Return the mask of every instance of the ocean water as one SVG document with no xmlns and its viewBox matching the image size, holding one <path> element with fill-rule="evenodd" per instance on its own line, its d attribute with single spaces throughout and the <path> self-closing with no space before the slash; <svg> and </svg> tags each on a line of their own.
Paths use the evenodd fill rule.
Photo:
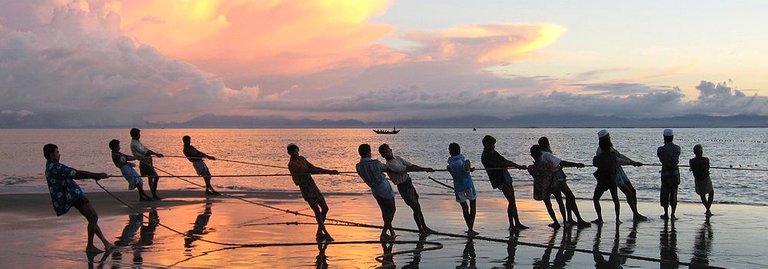
<svg viewBox="0 0 768 269">
<path fill-rule="evenodd" d="M 289 143 L 299 144 L 302 155 L 318 167 L 351 172 L 358 161 L 357 148 L 360 143 L 369 143 L 374 149 L 374 157 L 380 157 L 375 150 L 382 143 L 388 143 L 396 154 L 417 165 L 445 169 L 448 143 L 455 142 L 461 145 L 463 154 L 478 168 L 483 168 L 479 158 L 482 151 L 481 139 L 486 134 L 497 138 L 497 150 L 505 157 L 520 164 L 530 164 L 529 148 L 542 136 L 548 137 L 556 156 L 568 161 L 590 163 L 597 147 L 597 128 L 546 129 L 541 128 L 477 129 L 405 129 L 396 135 L 378 135 L 367 129 L 142 129 L 142 142 L 149 148 L 169 157 L 154 159 L 161 175 L 181 176 L 202 184 L 202 179 L 197 178 L 190 162 L 182 158 L 182 136 L 190 134 L 194 147 L 221 160 L 206 161 L 213 175 L 243 175 L 239 177 L 215 177 L 212 182 L 218 189 L 297 191 L 289 176 L 263 176 L 287 173 L 287 169 L 240 163 L 242 162 L 285 167 L 289 159 L 284 147 Z M 119 170 L 112 164 L 108 142 L 112 139 L 120 139 L 123 153 L 130 153 L 129 129 L 8 129 L 0 131 L 0 193 L 46 192 L 42 146 L 47 143 L 58 144 L 62 156 L 60 162 L 78 169 L 119 175 Z M 715 203 L 723 203 L 768 206 L 768 171 L 768 141 L 766 128 L 723 129 L 675 128 L 675 141 L 683 150 L 680 163 L 684 166 L 693 155 L 692 149 L 695 144 L 703 144 L 705 157 L 709 157 L 713 167 L 730 167 L 753 170 L 711 169 L 711 176 L 715 190 Z M 609 129 L 616 149 L 632 159 L 647 164 L 659 164 L 655 149 L 663 144 L 661 129 L 652 128 Z M 658 201 L 659 166 L 647 165 L 642 167 L 626 167 L 625 171 L 637 190 L 639 200 Z M 323 192 L 352 193 L 368 192 L 368 188 L 354 173 L 338 175 L 318 175 L 314 177 Z M 569 184 L 579 198 L 590 199 L 595 186 L 594 167 L 566 168 Z M 420 193 L 452 195 L 450 191 L 429 180 L 427 175 L 450 184 L 450 176 L 447 172 L 424 173 L 410 173 Z M 681 166 L 681 183 L 678 197 L 683 202 L 700 202 L 695 192 L 692 174 Z M 532 198 L 532 178 L 524 171 L 511 170 L 519 197 Z M 493 195 L 485 171 L 475 171 L 473 175 L 480 195 Z M 172 177 L 161 179 L 160 189 L 188 189 L 197 187 Z M 127 191 L 127 184 L 120 176 L 102 181 L 108 188 Z M 86 180 L 79 183 L 88 191 L 100 191 L 93 182 Z"/>
</svg>

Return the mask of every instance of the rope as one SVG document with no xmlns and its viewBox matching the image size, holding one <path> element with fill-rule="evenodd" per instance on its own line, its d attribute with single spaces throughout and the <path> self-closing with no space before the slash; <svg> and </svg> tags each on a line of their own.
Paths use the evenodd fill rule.
<svg viewBox="0 0 768 269">
<path fill-rule="evenodd" d="M 260 206 L 274 210 L 287 212 L 299 216 L 314 218 L 315 216 L 288 209 L 284 209 L 266 204 L 248 200 L 243 198 L 226 194 L 221 195 L 240 200 L 244 202 Z M 331 218 L 326 218 L 326 221 L 334 222 L 350 226 L 374 228 L 382 229 L 382 226 Z M 526 246 L 542 248 L 546 248 L 563 249 L 568 248 L 563 246 L 552 246 L 548 244 L 542 244 L 519 241 L 515 243 Z M 620 256 L 640 260 L 655 262 L 661 262 L 668 261 L 659 258 L 655 258 L 623 254 L 617 254 Z M 482 236 L 475 236 L 471 238 L 493 242 L 499 242 L 506 243 L 508 240 Z M 434 231 L 433 234 L 457 238 L 469 238 L 469 235 L 454 234 Z M 159 168 L 155 167 L 155 169 L 193 185 L 200 187 L 205 187 L 181 177 L 175 176 L 170 173 Z M 240 244 L 224 243 L 201 239 L 200 241 L 228 246 L 250 246 L 247 244 Z M 419 233 L 420 231 L 412 229 L 393 227 L 393 230 L 404 231 L 408 232 Z M 585 253 L 594 253 L 593 250 L 570 248 L 570 250 Z M 122 200 L 111 194 L 110 195 L 126 205 Z M 605 252 L 598 252 L 604 255 L 611 255 L 611 253 Z M 690 265 L 689 263 L 677 262 L 681 265 Z M 99 184 L 101 188 L 108 192 L 106 189 Z M 170 229 L 171 228 L 163 225 L 162 226 Z M 332 222 L 327 225 L 332 225 Z"/>
<path fill-rule="evenodd" d="M 285 166 L 281 166 L 251 162 L 242 161 L 229 159 L 216 158 L 213 160 L 217 161 L 221 161 L 235 163 L 252 165 L 266 167 L 272 168 L 287 169 L 287 167 Z M 176 156 L 165 156 L 163 157 L 176 158 L 193 159 L 198 160 L 202 160 L 207 158 L 200 157 L 196 157 Z"/>
</svg>

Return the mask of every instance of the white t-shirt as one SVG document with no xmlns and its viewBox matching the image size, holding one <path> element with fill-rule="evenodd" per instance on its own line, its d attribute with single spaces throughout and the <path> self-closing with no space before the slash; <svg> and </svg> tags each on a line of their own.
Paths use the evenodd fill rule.
<svg viewBox="0 0 768 269">
<path fill-rule="evenodd" d="M 410 178 L 406 170 L 408 166 L 412 165 L 412 164 L 398 156 L 395 156 L 393 159 L 387 160 L 386 166 L 388 169 L 387 174 L 391 181 L 395 184 L 400 184 L 406 182 Z"/>
<path fill-rule="evenodd" d="M 543 151 L 542 154 L 542 158 L 545 158 L 543 159 L 548 160 L 556 167 L 560 166 L 561 159 L 555 156 L 551 153 L 546 151 Z"/>
</svg>

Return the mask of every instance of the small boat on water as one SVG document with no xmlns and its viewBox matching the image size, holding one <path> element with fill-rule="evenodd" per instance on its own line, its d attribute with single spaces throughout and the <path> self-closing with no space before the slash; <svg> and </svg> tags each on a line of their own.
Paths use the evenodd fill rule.
<svg viewBox="0 0 768 269">
<path fill-rule="evenodd" d="M 400 132 L 401 131 L 393 127 L 393 129 L 391 130 L 377 129 L 373 129 L 373 131 L 377 134 L 396 134 Z"/>
</svg>

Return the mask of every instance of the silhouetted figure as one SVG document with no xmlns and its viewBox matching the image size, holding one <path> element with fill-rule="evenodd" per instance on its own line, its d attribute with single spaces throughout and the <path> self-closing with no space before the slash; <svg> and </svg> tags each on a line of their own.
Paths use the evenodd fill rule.
<svg viewBox="0 0 768 269">
<path fill-rule="evenodd" d="M 548 159 L 556 166 L 556 170 L 554 174 L 556 181 L 561 192 L 565 195 L 565 199 L 567 216 L 567 224 L 576 224 L 580 227 L 588 227 L 591 225 L 581 217 L 577 204 L 575 196 L 569 187 L 566 180 L 566 175 L 562 168 L 565 167 L 573 167 L 582 168 L 586 166 L 582 163 L 577 163 L 563 160 L 555 156 L 552 151 L 549 141 L 547 137 L 540 137 L 537 144 L 541 147 L 542 153 L 542 157 Z M 572 213 L 576 214 L 577 222 L 574 222 L 572 218 Z"/>
<path fill-rule="evenodd" d="M 508 160 L 499 154 L 495 149 L 496 139 L 490 135 L 486 135 L 482 140 L 484 149 L 481 157 L 481 161 L 486 170 L 492 186 L 495 189 L 500 189 L 503 193 L 508 202 L 507 213 L 510 226 L 510 229 L 527 229 L 528 227 L 522 224 L 519 219 L 511 177 L 507 169 L 514 168 L 522 170 L 527 168 L 526 166 L 517 164 Z"/>
<path fill-rule="evenodd" d="M 625 194 L 627 202 L 633 212 L 633 221 L 640 221 L 647 220 L 647 217 L 640 214 L 637 208 L 637 192 L 626 175 L 622 167 L 624 165 L 642 166 L 644 164 L 633 160 L 625 156 L 616 150 L 611 142 L 611 149 L 609 150 L 616 154 L 618 163 L 617 170 L 617 175 L 615 178 L 617 188 Z M 598 132 L 598 136 L 600 140 L 606 140 L 610 142 L 610 135 L 607 130 L 604 129 Z M 598 155 L 602 149 L 598 148 L 597 153 Z"/>
<path fill-rule="evenodd" d="M 338 170 L 331 170 L 320 168 L 315 166 L 300 155 L 300 150 L 298 146 L 290 143 L 287 147 L 287 151 L 290 156 L 290 160 L 288 164 L 288 168 L 291 174 L 293 181 L 299 188 L 304 199 L 313 211 L 318 225 L 315 239 L 320 241 L 325 240 L 333 241 L 334 240 L 325 227 L 324 223 L 328 213 L 329 209 L 323 195 L 320 191 L 311 175 L 312 174 L 339 174 Z"/>
<path fill-rule="evenodd" d="M 542 152 L 539 145 L 533 145 L 530 149 L 531 156 L 534 160 L 533 165 L 528 166 L 528 171 L 532 176 L 534 180 L 533 189 L 533 196 L 535 200 L 543 201 L 548 212 L 553 222 L 549 226 L 556 229 L 561 226 L 558 221 L 551 203 L 550 197 L 554 195 L 559 206 L 562 218 L 565 222 L 565 209 L 559 189 L 553 174 L 556 170 L 555 165 L 547 159 L 542 158 Z"/>
<path fill-rule="evenodd" d="M 367 144 L 361 144 L 358 148 L 358 152 L 361 158 L 359 163 L 356 166 L 356 171 L 361 178 L 369 187 L 381 210 L 382 218 L 384 223 L 380 238 L 386 241 L 395 239 L 396 235 L 392 226 L 392 222 L 396 210 L 394 196 L 394 192 L 391 187 L 384 174 L 386 167 L 379 161 L 371 158 L 371 147 Z"/>
<path fill-rule="evenodd" d="M 413 211 L 413 217 L 418 229 L 421 234 L 426 234 L 434 232 L 426 224 L 422 210 L 419 201 L 419 196 L 407 171 L 417 171 L 434 172 L 433 168 L 419 166 L 411 163 L 399 156 L 394 155 L 391 148 L 386 144 L 381 144 L 378 150 L 381 156 L 386 159 L 387 174 L 389 178 L 397 187 L 399 193 L 404 201 Z"/>
<path fill-rule="evenodd" d="M 477 193 L 472 179 L 471 172 L 475 170 L 473 169 L 470 161 L 465 159 L 461 152 L 460 146 L 456 143 L 451 143 L 449 146 L 449 152 L 450 156 L 447 161 L 448 162 L 447 169 L 453 178 L 455 199 L 461 206 L 464 219 L 468 228 L 467 233 L 470 237 L 478 234 L 480 234 L 474 230 L 474 224 L 476 216 L 476 203 Z"/>
<path fill-rule="evenodd" d="M 43 148 L 43 154 L 46 160 L 45 171 L 45 175 L 53 207 L 57 216 L 60 216 L 68 212 L 71 207 L 75 207 L 88 221 L 87 230 L 87 243 L 86 252 L 102 252 L 102 250 L 97 248 L 92 241 L 95 234 L 102 242 L 106 251 L 114 247 L 104 236 L 98 224 L 98 215 L 97 213 L 79 186 L 74 180 L 91 178 L 97 181 L 108 177 L 107 173 L 95 173 L 82 170 L 77 170 L 60 163 L 60 153 L 57 145 L 51 144 L 46 144 Z"/>
<path fill-rule="evenodd" d="M 131 152 L 136 159 L 140 161 L 139 168 L 141 176 L 147 176 L 149 185 L 154 201 L 163 199 L 157 195 L 157 189 L 159 180 L 159 176 L 154 168 L 152 157 L 153 155 L 161 158 L 165 155 L 150 150 L 143 145 L 140 141 L 141 134 L 139 129 L 135 128 L 131 128 L 130 133 L 132 138 L 131 145 Z"/>
<path fill-rule="evenodd" d="M 192 163 L 195 170 L 198 175 L 204 177 L 205 187 L 205 194 L 217 196 L 222 194 L 215 191 L 211 183 L 211 178 L 212 176 L 206 164 L 203 159 L 215 160 L 215 157 L 206 154 L 200 151 L 191 145 L 191 136 L 186 135 L 182 138 L 183 142 L 183 153 L 186 158 Z"/>
<path fill-rule="evenodd" d="M 115 139 L 114 139 L 109 142 L 109 147 L 111 151 L 112 160 L 115 166 L 120 169 L 122 175 L 127 181 L 129 185 L 129 190 L 137 189 L 138 191 L 140 201 L 149 201 L 152 199 L 143 191 L 143 180 L 139 174 L 134 170 L 135 164 L 129 161 L 137 160 L 135 157 L 124 154 L 120 152 L 120 141 Z"/>
<path fill-rule="evenodd" d="M 675 223 L 674 221 L 664 220 L 664 224 L 663 229 L 660 233 L 660 268 L 679 268 L 679 262 L 676 236 Z"/>
<path fill-rule="evenodd" d="M 664 219 L 670 218 L 675 221 L 677 218 L 675 214 L 677 203 L 677 192 L 680 181 L 679 167 L 678 167 L 681 148 L 673 143 L 673 131 L 670 129 L 664 129 L 663 133 L 664 139 L 664 146 L 659 147 L 657 150 L 657 155 L 662 165 L 660 173 L 661 177 L 660 199 L 660 203 L 664 210 L 664 214 L 660 217 Z M 671 216 L 669 213 L 669 207 L 671 207 Z"/>
<path fill-rule="evenodd" d="M 710 209 L 713 202 L 714 192 L 712 183 L 710 177 L 710 164 L 709 159 L 703 156 L 703 147 L 698 143 L 693 149 L 695 156 L 694 158 L 690 159 L 689 164 L 694 177 L 696 193 L 700 196 L 702 203 L 706 207 L 705 216 L 711 216 L 712 214 Z"/>
<path fill-rule="evenodd" d="M 593 166 L 597 167 L 597 169 L 593 174 L 597 181 L 592 200 L 596 211 L 597 217 L 593 222 L 599 225 L 603 223 L 602 210 L 601 212 L 600 198 L 606 190 L 610 191 L 611 196 L 614 206 L 615 212 L 616 224 L 620 223 L 620 205 L 617 193 L 616 181 L 618 165 L 616 153 L 610 150 L 612 146 L 610 140 L 600 140 L 599 145 L 602 150 L 598 150 L 598 154 L 593 159 Z"/>
</svg>

